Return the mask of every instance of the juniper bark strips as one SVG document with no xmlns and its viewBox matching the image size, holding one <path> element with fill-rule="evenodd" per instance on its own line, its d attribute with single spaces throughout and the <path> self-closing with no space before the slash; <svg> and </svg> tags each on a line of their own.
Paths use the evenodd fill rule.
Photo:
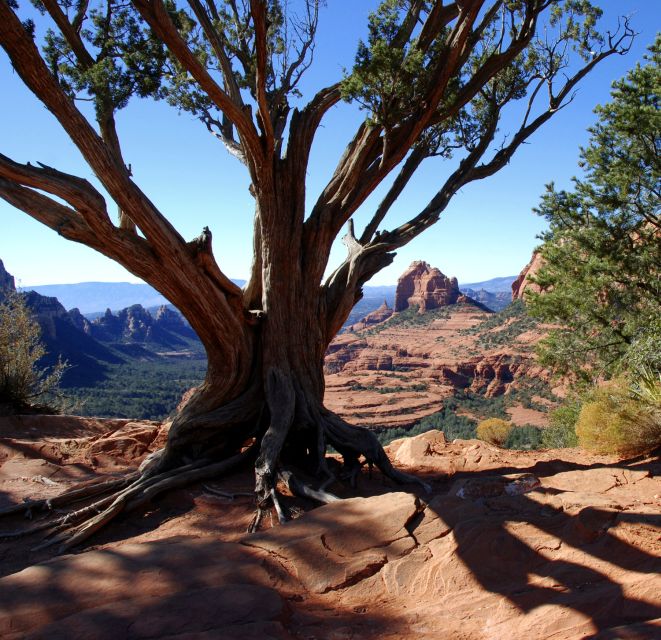
<svg viewBox="0 0 661 640">
<path fill-rule="evenodd" d="M 320 0 L 188 0 L 188 4 L 159 0 L 108 1 L 97 6 L 89 0 L 34 0 L 53 28 L 42 43 L 32 40 L 33 24 L 22 20 L 14 0 L 0 0 L 0 42 L 23 81 L 59 120 L 121 212 L 122 224 L 112 222 L 100 192 L 84 178 L 0 156 L 0 196 L 64 236 L 97 249 L 157 288 L 186 315 L 207 349 L 209 364 L 207 378 L 174 421 L 165 453 L 92 522 L 81 525 L 73 539 L 79 540 L 143 494 L 152 495 L 178 478 L 197 477 L 207 463 L 232 459 L 248 439 L 254 438 L 258 510 L 255 523 L 272 504 L 284 519 L 274 486 L 281 464 L 303 468 L 323 482 L 334 478 L 323 457 L 328 444 L 344 455 L 346 473 L 354 477 L 362 456 L 396 481 L 411 479 L 393 469 L 372 433 L 348 425 L 323 407 L 322 361 L 325 349 L 361 295 L 361 286 L 393 259 L 393 252 L 435 223 L 458 188 L 499 171 L 528 137 L 571 100 L 575 86 L 599 61 L 626 50 L 633 34 L 626 23 L 604 39 L 595 28 L 600 12 L 585 0 L 459 0 L 449 3 L 420 0 L 384 0 L 370 19 L 368 41 L 359 45 L 353 72 L 316 93 L 303 108 L 291 107 L 301 76 L 312 62 Z M 209 230 L 187 243 L 135 182 L 125 165 L 114 117 L 134 94 L 162 98 L 195 115 L 247 169 L 255 202 L 252 274 L 244 291 L 232 284 L 214 260 Z M 343 99 L 359 103 L 366 115 L 311 210 L 305 211 L 307 167 L 315 132 L 329 110 Z M 388 212 L 422 162 L 433 157 L 448 159 L 458 157 L 446 180 L 440 180 L 427 206 L 395 229 L 383 227 Z M 377 186 L 390 177 L 392 185 L 367 226 L 357 237 L 350 218 Z M 346 225 L 347 259 L 325 280 L 332 243 Z M 520 109 L 519 124 L 505 139 L 497 136 L 501 113 L 505 107 Z M 77 98 L 93 99 L 96 119 L 88 121 L 77 107 Z"/>
</svg>

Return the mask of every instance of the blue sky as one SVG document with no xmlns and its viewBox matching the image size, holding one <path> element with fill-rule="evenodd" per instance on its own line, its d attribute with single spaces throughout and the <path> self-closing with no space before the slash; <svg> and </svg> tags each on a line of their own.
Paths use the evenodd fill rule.
<svg viewBox="0 0 661 640">
<path fill-rule="evenodd" d="M 464 283 L 518 273 L 528 260 L 545 223 L 532 212 L 546 183 L 553 181 L 560 187 L 569 187 L 577 169 L 579 145 L 587 143 L 586 128 L 595 121 L 594 106 L 609 99 L 610 82 L 623 76 L 642 57 L 661 25 L 661 10 L 656 0 L 601 0 L 604 28 L 616 26 L 618 15 L 631 15 L 633 27 L 639 34 L 629 55 L 609 58 L 584 81 L 574 102 L 545 125 L 500 173 L 487 180 L 468 185 L 455 197 L 438 224 L 401 250 L 392 265 L 373 278 L 370 284 L 392 284 L 412 260 L 423 259 Z M 125 158 L 132 164 L 136 181 L 188 239 L 198 235 L 204 225 L 213 231 L 216 258 L 224 272 L 233 278 L 246 278 L 251 260 L 252 201 L 244 168 L 191 116 L 179 113 L 164 104 L 137 99 L 117 117 Z M 117 264 L 87 248 L 61 239 L 53 232 L 0 200 L 0 258 L 22 286 L 89 281 L 139 281 Z M 55 120 L 22 85 L 0 49 L 0 151 L 18 161 L 40 162 L 89 178 L 89 172 Z M 377 1 L 330 0 L 322 13 L 315 63 L 301 86 L 306 96 L 342 76 L 342 68 L 351 66 L 357 40 L 364 35 L 367 15 Z M 360 118 L 354 107 L 342 102 L 329 115 L 315 141 L 309 175 L 308 192 L 311 201 L 323 187 Z M 395 224 L 416 213 L 429 199 L 455 164 L 431 161 L 424 166 L 392 211 Z M 358 229 L 383 195 L 383 187 L 370 198 L 355 216 Z M 331 259 L 337 264 L 345 253 L 339 244 Z"/>
</svg>

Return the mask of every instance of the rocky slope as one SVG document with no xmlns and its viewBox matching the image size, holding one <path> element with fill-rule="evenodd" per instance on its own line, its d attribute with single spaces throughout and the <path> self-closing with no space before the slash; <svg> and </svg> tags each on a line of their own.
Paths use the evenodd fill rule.
<svg viewBox="0 0 661 640">
<path fill-rule="evenodd" d="M 576 640 L 584 638 L 646 640 L 661 636 L 660 462 L 658 455 L 629 461 L 572 450 L 526 452 L 505 451 L 475 440 L 448 443 L 439 431 L 392 443 L 388 451 L 395 463 L 423 477 L 432 486 L 429 495 L 386 486 L 378 473 L 361 475 L 356 492 L 340 484 L 331 488 L 346 499 L 318 508 L 308 501 L 291 497 L 284 500 L 297 519 L 250 536 L 244 533 L 255 506 L 249 494 L 254 480 L 251 472 L 175 491 L 159 500 L 157 509 L 118 522 L 73 554 L 57 557 L 53 547 L 37 550 L 38 536 L 0 541 L 0 636 L 8 640 L 27 639 L 225 639 L 446 640 Z M 49 497 L 77 484 L 98 480 L 134 467 L 145 454 L 162 442 L 165 432 L 153 423 L 87 420 L 66 417 L 21 417 L 0 420 L 0 508 L 29 496 Z M 18 515 L 1 523 L 5 530 L 40 521 L 36 512 L 31 522 Z"/>
<path fill-rule="evenodd" d="M 530 261 L 523 269 L 517 278 L 512 284 L 512 300 L 520 300 L 524 298 L 524 294 L 527 289 L 535 292 L 539 292 L 539 286 L 530 281 L 530 277 L 535 275 L 539 270 L 543 264 L 543 260 L 540 254 L 536 251 L 535 251 Z"/>
<path fill-rule="evenodd" d="M 388 304 L 386 300 L 384 300 L 381 306 L 369 313 L 356 323 L 345 328 L 345 331 L 354 332 L 367 328 L 372 325 L 379 324 L 391 317 L 393 313 L 393 309 Z"/>
<path fill-rule="evenodd" d="M 459 395 L 487 398 L 506 396 L 509 416 L 515 424 L 543 426 L 547 423 L 547 411 L 554 398 L 550 390 L 550 375 L 534 362 L 533 347 L 543 334 L 535 322 L 526 316 L 522 301 L 495 315 L 483 306 L 457 291 L 456 282 L 422 262 L 414 262 L 399 280 L 394 315 L 383 306 L 377 314 L 368 316 L 335 339 L 329 347 L 325 361 L 327 406 L 353 423 L 374 428 L 409 427 L 423 418 L 439 411 L 451 397 Z M 395 311 L 405 303 L 412 306 Z"/>
<path fill-rule="evenodd" d="M 483 289 L 476 290 L 471 288 L 466 288 L 462 287 L 461 289 L 462 293 L 485 306 L 489 309 L 496 312 L 502 310 L 508 306 L 512 300 L 511 292 L 494 292 Z"/>
<path fill-rule="evenodd" d="M 175 348 L 186 345 L 188 340 L 197 341 L 197 337 L 192 329 L 184 321 L 181 314 L 164 305 L 159 307 L 154 315 L 140 305 L 136 304 L 121 310 L 116 315 L 108 308 L 103 316 L 85 322 L 85 331 L 96 339 L 108 343 L 145 343 L 153 345 L 158 348 Z"/>
</svg>

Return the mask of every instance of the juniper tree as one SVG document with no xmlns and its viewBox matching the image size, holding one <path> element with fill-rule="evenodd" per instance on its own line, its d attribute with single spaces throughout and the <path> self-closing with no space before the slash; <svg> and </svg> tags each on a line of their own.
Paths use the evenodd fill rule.
<svg viewBox="0 0 661 640">
<path fill-rule="evenodd" d="M 280 476 L 295 490 L 323 500 L 333 497 L 300 481 L 299 469 L 326 486 L 337 477 L 324 455 L 330 445 L 343 456 L 343 477 L 353 479 L 366 461 L 397 483 L 415 479 L 393 468 L 373 432 L 353 426 L 324 407 L 323 352 L 361 296 L 364 283 L 393 260 L 394 252 L 436 223 L 457 189 L 500 171 L 525 141 L 572 99 L 577 85 L 600 61 L 627 50 L 633 33 L 625 20 L 614 33 L 600 34 L 596 25 L 601 12 L 586 0 L 438 0 L 383 0 L 369 20 L 367 41 L 359 43 L 353 68 L 304 101 L 299 81 L 312 62 L 321 0 L 237 0 L 106 0 L 38 0 L 36 6 L 53 27 L 43 40 L 33 38 L 34 24 L 22 19 L 14 0 L 0 0 L 0 41 L 21 79 L 58 120 L 122 214 L 114 221 L 102 193 L 86 178 L 0 156 L 0 197 L 70 239 L 98 250 L 159 290 L 185 315 L 199 336 L 209 357 L 206 379 L 172 420 L 167 446 L 136 476 L 117 483 L 118 492 L 61 524 L 67 546 L 79 542 L 118 513 L 142 504 L 160 491 L 255 460 L 257 510 L 253 530 L 267 510 L 275 507 L 281 520 L 286 518 L 275 487 Z M 127 169 L 114 116 L 134 96 L 158 97 L 195 116 L 247 170 L 255 203 L 251 274 L 243 290 L 230 281 L 213 255 L 209 229 L 187 241 L 140 188 Z M 315 133 L 330 109 L 344 100 L 358 105 L 365 114 L 327 183 L 306 211 L 306 174 Z M 425 207 L 400 226 L 387 225 L 387 214 L 423 161 L 453 159 L 447 179 L 439 178 Z M 388 189 L 365 228 L 356 233 L 351 217 L 379 185 Z M 346 259 L 326 278 L 331 246 L 345 227 Z M 498 133 L 503 111 L 519 121 L 512 130 Z M 95 116 L 88 118 L 77 106 L 80 99 L 93 100 Z"/>
<path fill-rule="evenodd" d="M 550 223 L 541 249 L 544 265 L 535 278 L 543 293 L 529 295 L 528 304 L 534 314 L 563 327 L 553 331 L 540 345 L 543 361 L 563 373 L 572 373 L 589 381 L 633 369 L 661 373 L 661 160 L 661 122 L 659 98 L 661 87 L 661 36 L 657 36 L 644 65 L 638 65 L 613 86 L 611 102 L 597 108 L 598 121 L 590 130 L 590 143 L 580 152 L 584 178 L 574 179 L 573 191 L 558 191 L 550 184 L 538 210 Z"/>
<path fill-rule="evenodd" d="M 23 294 L 13 291 L 4 294 L 0 290 L 0 415 L 30 412 L 52 412 L 56 410 L 52 405 L 59 395 L 59 382 L 68 365 L 60 361 L 49 371 L 39 367 L 39 362 L 46 353 L 45 347 L 41 341 L 41 330 L 26 304 Z"/>
</svg>

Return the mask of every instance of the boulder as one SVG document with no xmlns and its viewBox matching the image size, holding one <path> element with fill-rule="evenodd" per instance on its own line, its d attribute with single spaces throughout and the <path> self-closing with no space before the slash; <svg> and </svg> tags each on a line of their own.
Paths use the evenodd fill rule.
<svg viewBox="0 0 661 640">
<path fill-rule="evenodd" d="M 296 520 L 255 535 L 247 535 L 242 541 L 244 545 L 261 549 L 279 558 L 308 591 L 322 593 L 343 588 L 376 573 L 388 562 L 407 554 L 417 545 L 406 527 L 420 510 L 419 500 L 413 495 L 404 493 L 392 493 L 370 498 L 354 498 L 332 503 L 308 513 L 301 520 Z"/>
</svg>

